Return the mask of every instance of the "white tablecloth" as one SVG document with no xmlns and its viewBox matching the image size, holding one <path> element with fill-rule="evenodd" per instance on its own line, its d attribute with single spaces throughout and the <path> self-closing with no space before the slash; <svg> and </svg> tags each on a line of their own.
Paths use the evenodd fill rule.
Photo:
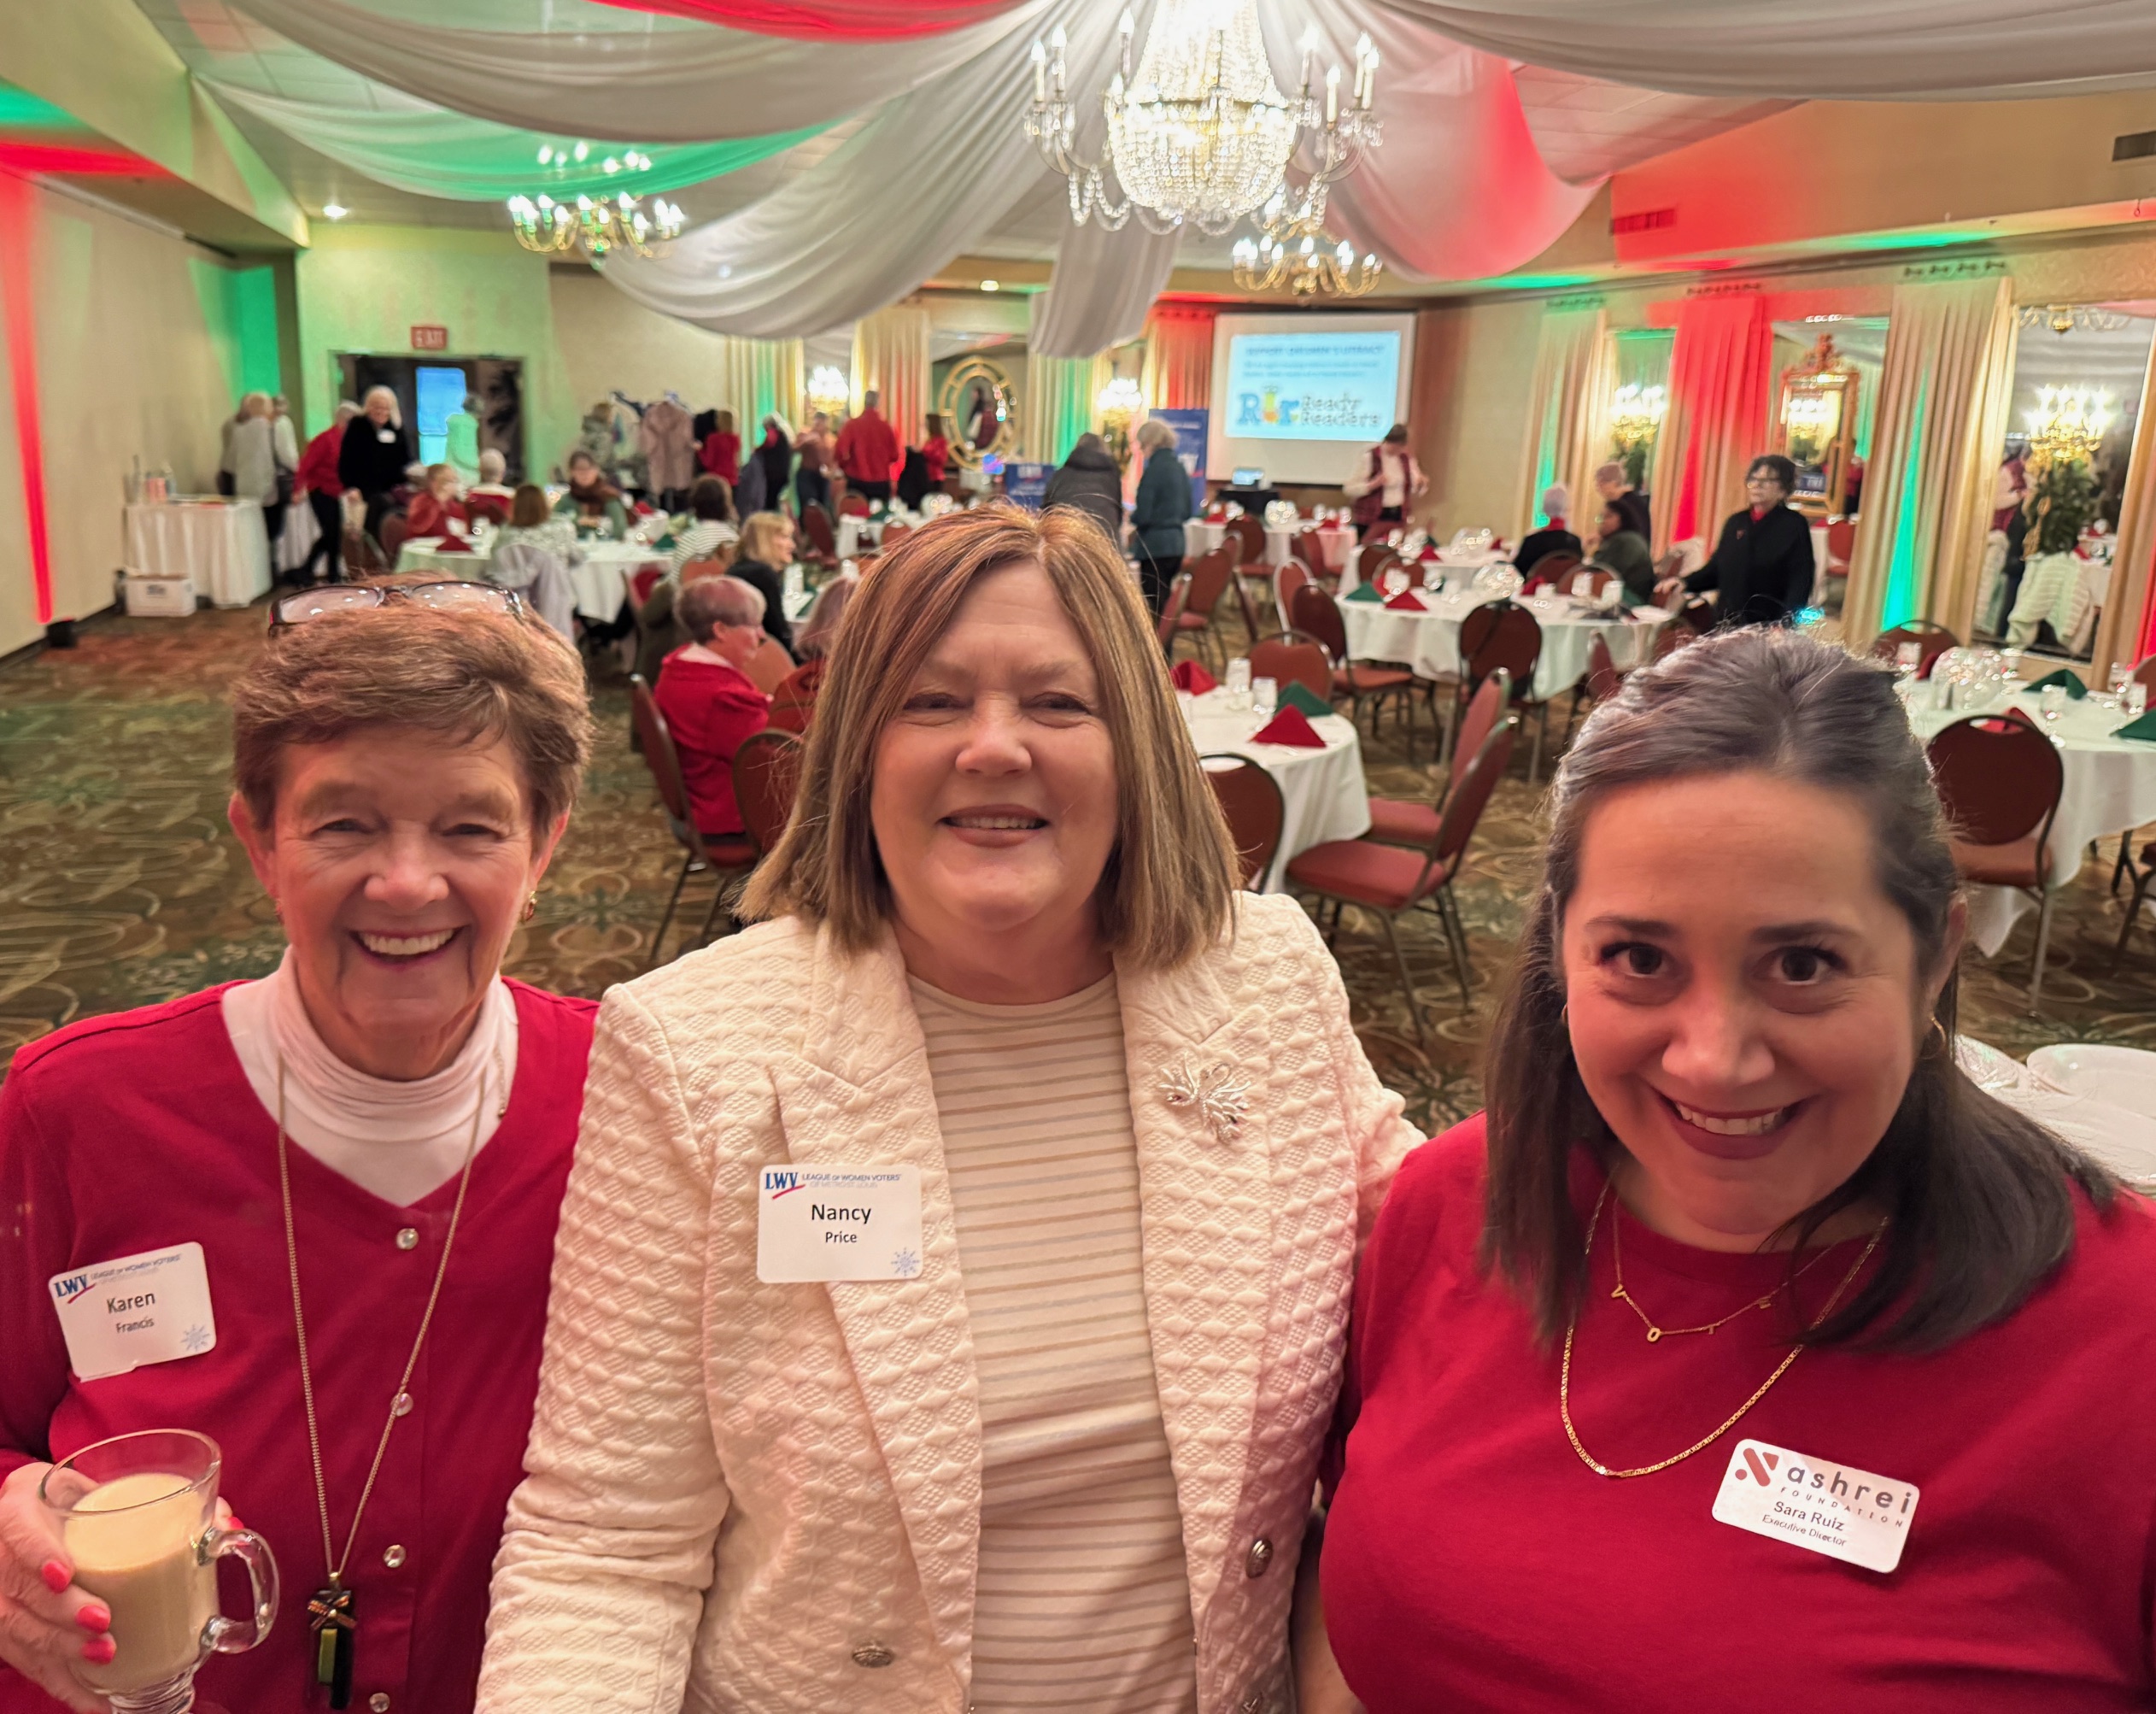
<svg viewBox="0 0 2156 1714">
<path fill-rule="evenodd" d="M 1434 566 L 1444 577 L 1456 579 L 1462 572 L 1469 574 L 1491 564 L 1510 563 L 1509 553 L 1493 548 L 1457 553 L 1442 553 L 1438 561 L 1416 561 L 1411 569 L 1418 582 L 1424 572 Z M 1350 547 L 1345 555 L 1338 588 L 1339 595 L 1347 595 L 1361 583 L 1360 569 L 1365 553 L 1383 550 L 1382 543 Z"/>
<path fill-rule="evenodd" d="M 879 547 L 884 523 L 897 520 L 917 529 L 925 519 L 920 515 L 898 509 L 872 519 L 845 514 L 837 519 L 835 534 L 836 556 L 842 560 L 857 557 L 864 544 Z"/>
<path fill-rule="evenodd" d="M 671 553 L 629 543 L 594 541 L 580 544 L 583 558 L 568 567 L 577 615 L 601 624 L 613 621 L 628 596 L 630 577 L 646 565 L 665 568 L 671 564 Z M 426 570 L 454 578 L 484 580 L 489 554 L 477 549 L 464 553 L 439 551 L 439 537 L 408 538 L 400 549 L 397 570 Z"/>
<path fill-rule="evenodd" d="M 1327 743 L 1324 750 L 1250 743 L 1249 737 L 1263 728 L 1269 717 L 1226 707 L 1228 692 L 1216 689 L 1186 704 L 1186 718 L 1199 754 L 1236 754 L 1258 762 L 1280 785 L 1286 811 L 1279 854 L 1263 882 L 1263 890 L 1277 890 L 1289 860 L 1312 847 L 1328 841 L 1357 837 L 1368 830 L 1370 822 L 1358 737 L 1350 720 L 1332 715 L 1312 718 L 1311 725 Z"/>
<path fill-rule="evenodd" d="M 1404 662 L 1423 678 L 1450 678 L 1460 672 L 1459 636 L 1463 617 L 1493 597 L 1463 588 L 1434 596 L 1421 594 L 1428 608 L 1423 613 L 1397 611 L 1374 602 L 1339 601 L 1351 660 Z M 1586 674 L 1591 637 L 1598 632 L 1608 640 L 1614 664 L 1621 671 L 1647 660 L 1661 626 L 1672 616 L 1660 608 L 1639 608 L 1638 619 L 1611 618 L 1577 606 L 1568 596 L 1538 596 L 1521 602 L 1542 626 L 1543 645 L 1535 672 L 1533 694 L 1539 700 L 1567 691 Z"/>
<path fill-rule="evenodd" d="M 221 608 L 243 608 L 271 589 L 270 548 L 262 508 L 254 500 L 187 499 L 160 503 L 138 503 L 126 507 L 129 561 L 133 569 L 166 578 L 192 578 L 196 591 Z"/>
<path fill-rule="evenodd" d="M 2080 872 L 2089 843 L 2156 821 L 2156 743 L 2113 738 L 2109 734 L 2129 719 L 2121 710 L 2095 707 L 2094 697 L 2070 706 L 2052 731 L 2064 764 L 2062 796 L 2049 841 L 2053 888 L 2065 885 Z M 1971 888 L 1971 939 L 1987 957 L 1998 952 L 2020 916 L 2035 909 L 2033 901 L 2013 888 Z M 1928 740 L 1946 725 L 1966 716 L 1966 712 L 1917 708 L 1911 721 L 1920 738 Z M 2019 705 L 2041 719 L 2036 696 L 2019 696 Z"/>
<path fill-rule="evenodd" d="M 1186 558 L 1193 558 L 1218 549 L 1225 539 L 1225 525 L 1219 523 L 1210 523 L 1201 519 L 1193 518 L 1185 520 Z"/>
</svg>

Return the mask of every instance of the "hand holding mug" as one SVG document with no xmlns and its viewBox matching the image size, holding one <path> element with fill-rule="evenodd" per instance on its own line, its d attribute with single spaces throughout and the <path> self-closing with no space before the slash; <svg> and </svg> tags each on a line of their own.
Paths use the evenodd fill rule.
<svg viewBox="0 0 2156 1714">
<path fill-rule="evenodd" d="M 74 1567 L 50 1513 L 38 1499 L 38 1488 L 51 1466 L 31 1463 L 17 1468 L 0 1485 L 0 1659 L 56 1699 L 85 1714 L 103 1714 L 108 1704 L 85 1688 L 75 1674 L 77 1665 L 109 1664 L 116 1651 L 105 1605 L 73 1582 Z"/>
</svg>

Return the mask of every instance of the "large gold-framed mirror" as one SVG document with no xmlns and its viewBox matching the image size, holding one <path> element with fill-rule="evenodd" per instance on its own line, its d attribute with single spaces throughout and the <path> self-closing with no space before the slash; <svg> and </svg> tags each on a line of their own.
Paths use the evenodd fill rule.
<svg viewBox="0 0 2156 1714">
<path fill-rule="evenodd" d="M 962 466 L 976 468 L 990 455 L 1007 455 L 1015 444 L 1018 429 L 1014 395 L 1009 376 L 1000 366 L 988 359 L 973 355 L 952 363 L 938 396 L 938 407 L 954 460 Z"/>
<path fill-rule="evenodd" d="M 1776 449 L 1786 455 L 1796 467 L 1797 484 L 1789 503 L 1809 516 L 1820 519 L 1842 514 L 1856 432 L 1860 375 L 1855 365 L 1843 359 L 1837 350 L 1831 333 L 1822 332 L 1813 350 L 1782 373 L 1776 424 Z"/>
</svg>

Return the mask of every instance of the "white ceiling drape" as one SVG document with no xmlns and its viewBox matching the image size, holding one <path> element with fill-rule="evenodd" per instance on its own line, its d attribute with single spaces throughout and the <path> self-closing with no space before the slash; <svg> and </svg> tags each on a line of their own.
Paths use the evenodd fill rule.
<svg viewBox="0 0 2156 1714">
<path fill-rule="evenodd" d="M 1166 286 L 1174 266 L 1180 233 L 1152 234 L 1133 217 L 1120 232 L 1109 232 L 1094 222 L 1066 228 L 1058 249 L 1051 286 L 1035 299 L 1028 351 L 1052 357 L 1087 357 L 1140 337 L 1154 301 Z"/>
<path fill-rule="evenodd" d="M 460 113 L 548 132 L 648 144 L 754 137 L 821 126 L 934 82 L 1016 35 L 1028 46 L 1048 0 L 1028 0 L 975 26 L 899 41 L 817 42 L 706 26 L 592 32 L 536 27 L 542 11 L 507 3 L 494 7 L 501 26 L 482 29 L 401 19 L 393 26 L 354 0 L 234 0 L 243 11 L 298 44 L 393 88 Z M 509 27 L 527 12 L 535 21 L 527 30 Z"/>
<path fill-rule="evenodd" d="M 2156 85 L 2156 3 L 2136 0 L 1811 0 L 1799 6 L 1784 0 L 1379 0 L 1386 8 L 1493 55 L 1639 86 L 1708 97 L 1844 99 L 1961 99 L 2037 97 Z"/>
</svg>

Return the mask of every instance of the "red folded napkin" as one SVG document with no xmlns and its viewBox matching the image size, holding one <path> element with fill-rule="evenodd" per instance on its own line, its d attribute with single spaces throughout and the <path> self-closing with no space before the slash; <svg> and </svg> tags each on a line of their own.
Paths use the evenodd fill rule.
<svg viewBox="0 0 2156 1714">
<path fill-rule="evenodd" d="M 1217 683 L 1201 664 L 1192 660 L 1185 660 L 1175 664 L 1171 672 L 1171 680 L 1177 690 L 1202 695 L 1215 690 Z"/>
<path fill-rule="evenodd" d="M 1419 557 L 1425 561 L 1439 561 L 1442 557 L 1440 552 L 1432 544 L 1426 544 Z"/>
<path fill-rule="evenodd" d="M 1279 707 L 1273 719 L 1251 738 L 1250 743 L 1304 748 L 1324 748 L 1324 740 L 1316 732 L 1305 714 L 1292 704 Z"/>
<path fill-rule="evenodd" d="M 1426 612 L 1427 608 L 1412 588 L 1403 589 L 1384 603 L 1388 609 L 1403 611 Z"/>
<path fill-rule="evenodd" d="M 470 545 L 464 540 L 453 535 L 442 537 L 436 544 L 432 551 L 439 553 L 454 553 L 468 554 L 472 552 Z"/>
</svg>

